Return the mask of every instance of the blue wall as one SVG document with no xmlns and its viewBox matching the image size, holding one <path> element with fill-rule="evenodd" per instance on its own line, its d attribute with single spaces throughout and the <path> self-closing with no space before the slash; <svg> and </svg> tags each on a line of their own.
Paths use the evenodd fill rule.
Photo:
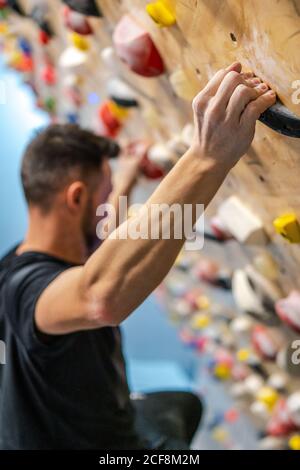
<svg viewBox="0 0 300 470">
<path fill-rule="evenodd" d="M 6 69 L 0 58 L 0 80 L 4 81 L 6 93 L 6 104 L 0 104 L 0 176 L 1 180 L 0 189 L 0 256 L 6 252 L 12 245 L 21 239 L 26 228 L 26 210 L 20 185 L 19 172 L 21 158 L 25 147 L 35 129 L 47 124 L 48 120 L 46 114 L 34 108 L 34 99 L 29 89 L 26 85 L 22 85 L 20 77 L 14 72 Z"/>
</svg>

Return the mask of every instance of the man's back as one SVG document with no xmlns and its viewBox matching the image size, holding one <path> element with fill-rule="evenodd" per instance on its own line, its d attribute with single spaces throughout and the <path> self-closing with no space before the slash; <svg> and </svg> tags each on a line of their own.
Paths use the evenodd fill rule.
<svg viewBox="0 0 300 470">
<path fill-rule="evenodd" d="M 47 449 L 60 448 L 64 449 L 135 448 L 139 445 L 134 430 L 134 418 L 127 383 L 119 329 L 109 327 L 58 336 L 41 335 L 36 328 L 34 320 L 35 306 L 40 295 L 49 284 L 61 273 L 72 266 L 64 261 L 42 253 L 30 252 L 17 256 L 14 249 L 0 263 L 0 313 L 1 331 L 4 335 L 7 357 L 6 365 L 1 365 L 0 424 L 0 449 Z"/>
</svg>

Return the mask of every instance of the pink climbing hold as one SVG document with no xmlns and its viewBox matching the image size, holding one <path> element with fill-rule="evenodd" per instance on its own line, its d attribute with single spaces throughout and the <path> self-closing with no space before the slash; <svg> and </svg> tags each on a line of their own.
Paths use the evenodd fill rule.
<svg viewBox="0 0 300 470">
<path fill-rule="evenodd" d="M 194 288 L 190 290 L 185 294 L 185 299 L 189 304 L 193 310 L 197 310 L 198 309 L 198 305 L 197 300 L 203 293 L 202 289 L 198 288 Z"/>
<path fill-rule="evenodd" d="M 300 291 L 292 291 L 289 296 L 283 299 L 278 300 L 275 305 L 276 312 L 282 321 L 287 324 L 294 330 L 299 333 L 300 333 Z"/>
<path fill-rule="evenodd" d="M 233 239 L 232 235 L 225 226 L 222 221 L 218 216 L 214 216 L 210 221 L 210 226 L 213 233 L 218 240 L 223 241 Z"/>
<path fill-rule="evenodd" d="M 252 335 L 252 341 L 253 345 L 258 353 L 264 358 L 268 360 L 274 360 L 276 357 L 279 350 L 279 347 L 275 341 L 267 328 L 261 325 L 257 325 L 253 330 Z"/>
<path fill-rule="evenodd" d="M 213 284 L 217 282 L 220 269 L 219 265 L 214 261 L 209 259 L 201 259 L 197 264 L 195 267 L 194 272 L 197 278 L 199 279 Z"/>
<path fill-rule="evenodd" d="M 239 419 L 239 412 L 234 408 L 230 408 L 232 409 L 228 409 L 224 414 L 224 419 L 227 423 L 231 423 L 231 424 L 235 422 Z"/>
</svg>

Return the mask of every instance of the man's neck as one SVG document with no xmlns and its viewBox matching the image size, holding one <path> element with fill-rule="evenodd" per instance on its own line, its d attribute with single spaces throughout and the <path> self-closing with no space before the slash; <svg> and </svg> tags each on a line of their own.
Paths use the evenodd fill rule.
<svg viewBox="0 0 300 470">
<path fill-rule="evenodd" d="M 86 258 L 86 248 L 81 231 L 71 227 L 66 220 L 62 221 L 56 214 L 44 216 L 34 209 L 29 213 L 29 226 L 24 240 L 18 248 L 17 254 L 21 254 L 28 251 L 36 251 L 45 253 L 65 260 L 75 264 L 83 264 Z"/>
</svg>

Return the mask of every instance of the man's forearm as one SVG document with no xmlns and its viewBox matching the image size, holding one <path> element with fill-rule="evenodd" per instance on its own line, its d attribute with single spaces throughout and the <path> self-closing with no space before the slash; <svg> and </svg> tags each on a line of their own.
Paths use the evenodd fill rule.
<svg viewBox="0 0 300 470">
<path fill-rule="evenodd" d="M 247 151 L 254 137 L 256 121 L 262 113 L 276 101 L 276 94 L 264 84 L 257 85 L 257 81 L 249 79 L 249 73 L 245 77 L 241 72 L 241 64 L 235 63 L 229 67 L 218 71 L 205 87 L 193 100 L 195 131 L 190 150 L 183 156 L 159 186 L 138 214 L 124 222 L 102 245 L 89 259 L 84 266 L 67 270 L 49 285 L 39 300 L 36 311 L 36 324 L 41 331 L 50 334 L 60 334 L 118 324 L 134 311 L 162 280 L 168 272 L 184 242 L 184 237 L 174 233 L 176 218 L 169 218 L 174 204 L 182 210 L 185 204 L 190 204 L 193 209 L 193 224 L 197 217 L 196 205 L 200 204 L 207 206 L 222 183 L 228 172 Z M 166 216 L 170 222 L 170 237 L 164 237 L 165 215 L 153 221 L 154 229 L 159 228 L 160 237 L 135 237 L 126 235 L 136 228 L 137 235 L 139 226 L 151 226 L 152 217 L 151 208 L 161 204 L 168 208 Z"/>
<path fill-rule="evenodd" d="M 174 217 L 171 221 L 170 239 L 159 238 L 133 239 L 127 236 L 131 229 L 140 225 L 144 227 L 151 225 L 151 206 L 162 204 L 168 205 L 179 204 L 183 210 L 185 204 L 191 204 L 193 208 L 193 223 L 196 223 L 196 204 L 202 204 L 206 207 L 222 183 L 228 171 L 223 164 L 217 164 L 190 151 L 189 150 L 181 159 L 159 186 L 139 213 L 122 224 L 105 242 L 86 263 L 83 272 L 83 284 L 94 304 L 98 299 L 108 308 L 114 324 L 118 324 L 128 316 L 157 286 L 161 282 L 172 266 L 185 240 L 183 236 L 179 239 L 174 238 Z M 159 233 L 163 232 L 164 216 L 155 222 L 159 224 Z M 169 213 L 165 216 L 169 218 Z"/>
</svg>

